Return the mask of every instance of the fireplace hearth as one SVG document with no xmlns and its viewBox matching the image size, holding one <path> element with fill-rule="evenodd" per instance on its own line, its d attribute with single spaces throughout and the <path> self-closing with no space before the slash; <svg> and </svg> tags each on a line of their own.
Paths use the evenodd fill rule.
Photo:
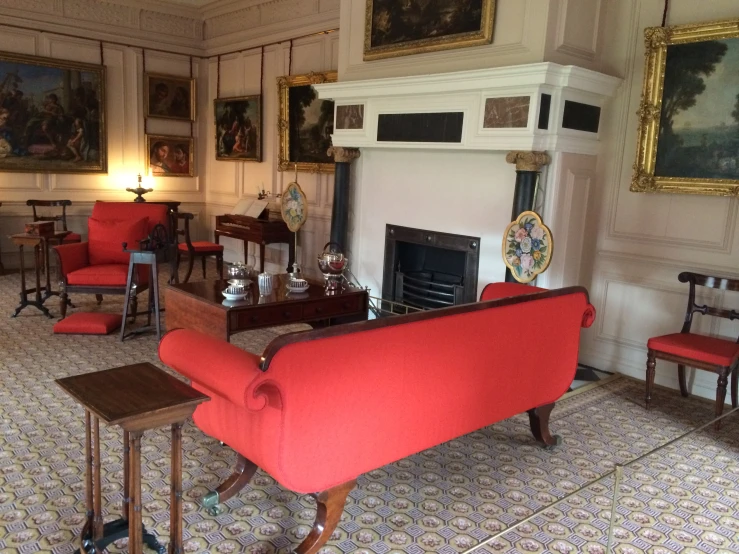
<svg viewBox="0 0 739 554">
<path fill-rule="evenodd" d="M 423 309 L 431 309 L 472 302 L 476 300 L 479 260 L 480 238 L 391 225 L 386 225 L 386 232 L 382 295 L 384 299 Z"/>
</svg>

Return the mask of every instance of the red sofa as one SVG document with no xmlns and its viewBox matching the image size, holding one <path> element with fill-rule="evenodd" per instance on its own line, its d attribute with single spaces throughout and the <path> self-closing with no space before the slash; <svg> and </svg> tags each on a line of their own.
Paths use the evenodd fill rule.
<svg viewBox="0 0 739 554">
<path fill-rule="evenodd" d="M 167 205 L 129 202 L 96 202 L 88 222 L 88 242 L 61 245 L 53 247 L 58 257 L 59 269 L 62 283 L 61 302 L 60 306 L 62 318 L 66 317 L 67 299 L 71 292 L 96 294 L 100 302 L 103 294 L 125 294 L 130 255 L 122 251 L 122 243 L 127 242 L 128 248 L 137 249 L 140 240 L 146 239 L 157 224 L 170 228 Z M 136 286 L 132 293 L 132 313 L 136 314 L 136 294 L 148 288 L 148 268 L 142 265 L 134 277 Z"/>
<path fill-rule="evenodd" d="M 299 554 L 316 553 L 331 535 L 341 515 L 345 501 L 359 475 L 528 410 L 534 438 L 549 447 L 558 443 L 548 430 L 549 415 L 557 399 L 568 390 L 576 370 L 581 326 L 590 326 L 595 316 L 585 288 L 577 287 L 547 291 L 517 284 L 501 283 L 487 286 L 481 297 L 495 300 L 279 336 L 268 345 L 262 356 L 253 355 L 216 338 L 185 329 L 171 331 L 160 341 L 159 356 L 165 364 L 192 380 L 192 385 L 213 399 L 199 406 L 193 416 L 196 425 L 206 433 L 226 443 L 239 454 L 236 472 L 203 501 L 207 507 L 230 498 L 246 484 L 259 466 L 285 487 L 300 493 L 315 493 L 319 507 L 314 528 L 296 550 Z"/>
</svg>

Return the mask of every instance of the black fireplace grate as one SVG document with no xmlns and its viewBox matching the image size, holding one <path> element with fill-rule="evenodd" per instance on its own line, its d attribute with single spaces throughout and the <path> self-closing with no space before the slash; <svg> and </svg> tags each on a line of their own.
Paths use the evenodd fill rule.
<svg viewBox="0 0 739 554">
<path fill-rule="evenodd" d="M 463 303 L 464 285 L 461 276 L 445 274 L 440 272 L 422 271 L 403 272 L 396 271 L 395 301 L 422 309 L 434 309 Z"/>
</svg>

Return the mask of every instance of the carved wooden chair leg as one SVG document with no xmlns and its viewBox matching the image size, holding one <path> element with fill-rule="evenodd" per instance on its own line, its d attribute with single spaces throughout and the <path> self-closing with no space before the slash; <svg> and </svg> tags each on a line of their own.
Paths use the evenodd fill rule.
<svg viewBox="0 0 739 554">
<path fill-rule="evenodd" d="M 718 377 L 716 397 L 715 413 L 715 417 L 721 416 L 723 412 L 726 395 L 726 391 L 728 382 L 728 378 L 729 368 L 722 368 L 722 369 Z M 714 425 L 714 430 L 719 431 L 721 426 L 721 421 L 717 421 Z"/>
<path fill-rule="evenodd" d="M 181 282 L 186 283 L 188 282 L 192 272 L 194 263 L 194 257 L 191 253 L 188 257 L 188 267 L 186 275 L 183 281 Z"/>
<path fill-rule="evenodd" d="M 67 292 L 63 287 L 60 296 L 60 307 L 61 319 L 66 318 L 67 306 L 71 304 L 69 301 Z"/>
<path fill-rule="evenodd" d="M 678 374 L 680 390 L 683 397 L 689 397 L 689 392 L 687 387 L 686 378 L 686 369 L 684 364 L 678 364 Z"/>
<path fill-rule="evenodd" d="M 103 295 L 101 294 L 97 294 L 95 295 L 98 305 L 100 305 L 103 301 Z"/>
<path fill-rule="evenodd" d="M 350 481 L 314 495 L 317 502 L 317 512 L 313 528 L 309 534 L 295 550 L 296 554 L 314 554 L 320 550 L 330 538 L 338 523 L 343 512 L 347 496 L 356 487 L 356 480 Z"/>
<path fill-rule="evenodd" d="M 201 256 L 201 263 L 203 279 L 207 278 L 206 277 L 206 256 Z"/>
<path fill-rule="evenodd" d="M 549 418 L 555 404 L 551 403 L 528 411 L 531 431 L 536 440 L 541 443 L 547 448 L 552 448 L 561 444 L 562 440 L 560 436 L 556 435 L 552 436 L 549 430 Z"/>
<path fill-rule="evenodd" d="M 732 371 L 731 384 L 731 402 L 732 408 L 737 408 L 739 405 L 739 366 L 735 366 Z"/>
<path fill-rule="evenodd" d="M 237 460 L 236 467 L 234 471 L 216 490 L 209 493 L 204 496 L 201 504 L 211 515 L 219 515 L 223 510 L 219 508 L 219 504 L 228 500 L 236 494 L 247 485 L 257 470 L 258 466 L 243 456 L 239 454 Z"/>
<path fill-rule="evenodd" d="M 646 393 L 645 404 L 647 411 L 650 407 L 652 389 L 653 388 L 656 370 L 656 359 L 654 351 L 650 349 L 648 351 L 646 375 Z"/>
</svg>

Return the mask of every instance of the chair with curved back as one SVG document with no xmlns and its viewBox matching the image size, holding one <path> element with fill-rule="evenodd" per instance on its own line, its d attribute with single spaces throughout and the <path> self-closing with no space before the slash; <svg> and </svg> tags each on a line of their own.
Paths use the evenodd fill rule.
<svg viewBox="0 0 739 554">
<path fill-rule="evenodd" d="M 175 230 L 174 236 L 177 244 L 175 269 L 170 278 L 170 282 L 179 283 L 179 265 L 182 254 L 186 254 L 188 258 L 188 270 L 183 282 L 188 282 L 192 272 L 195 258 L 201 257 L 203 278 L 206 278 L 206 256 L 215 256 L 218 270 L 220 278 L 223 279 L 223 257 L 224 247 L 218 244 L 206 241 L 192 241 L 190 235 L 190 221 L 194 219 L 193 213 L 182 212 L 180 213 L 173 213 L 172 217 L 175 222 L 184 221 L 184 225 L 181 230 L 178 224 L 174 226 Z M 180 237 L 184 237 L 184 242 L 179 242 Z"/>
<path fill-rule="evenodd" d="M 33 211 L 33 222 L 46 221 L 53 221 L 58 231 L 68 231 L 66 216 L 66 208 L 72 205 L 72 200 L 47 200 L 29 199 L 26 203 L 27 206 L 31 206 Z M 71 232 L 60 241 L 54 243 L 57 244 L 63 244 L 80 243 L 82 239 L 81 235 L 77 233 Z M 61 212 L 54 215 L 40 215 L 36 208 L 57 208 L 61 207 Z M 40 256 L 38 262 L 42 271 L 46 270 L 44 264 L 44 256 Z"/>
<path fill-rule="evenodd" d="M 677 363 L 679 384 L 682 396 L 689 396 L 686 380 L 685 365 L 713 372 L 718 374 L 715 411 L 716 418 L 723 413 L 728 379 L 731 375 L 731 406 L 736 409 L 738 400 L 739 358 L 739 339 L 735 341 L 695 333 L 691 333 L 693 314 L 697 312 L 730 320 L 739 319 L 739 312 L 705 305 L 698 305 L 695 301 L 697 285 L 720 290 L 739 291 L 739 280 L 705 275 L 689 272 L 681 272 L 678 277 L 680 282 L 689 283 L 688 305 L 682 330 L 677 333 L 650 338 L 647 345 L 648 349 L 646 380 L 646 406 L 649 410 L 656 369 L 656 358 Z M 720 427 L 720 421 L 713 425 L 717 431 Z"/>
</svg>

